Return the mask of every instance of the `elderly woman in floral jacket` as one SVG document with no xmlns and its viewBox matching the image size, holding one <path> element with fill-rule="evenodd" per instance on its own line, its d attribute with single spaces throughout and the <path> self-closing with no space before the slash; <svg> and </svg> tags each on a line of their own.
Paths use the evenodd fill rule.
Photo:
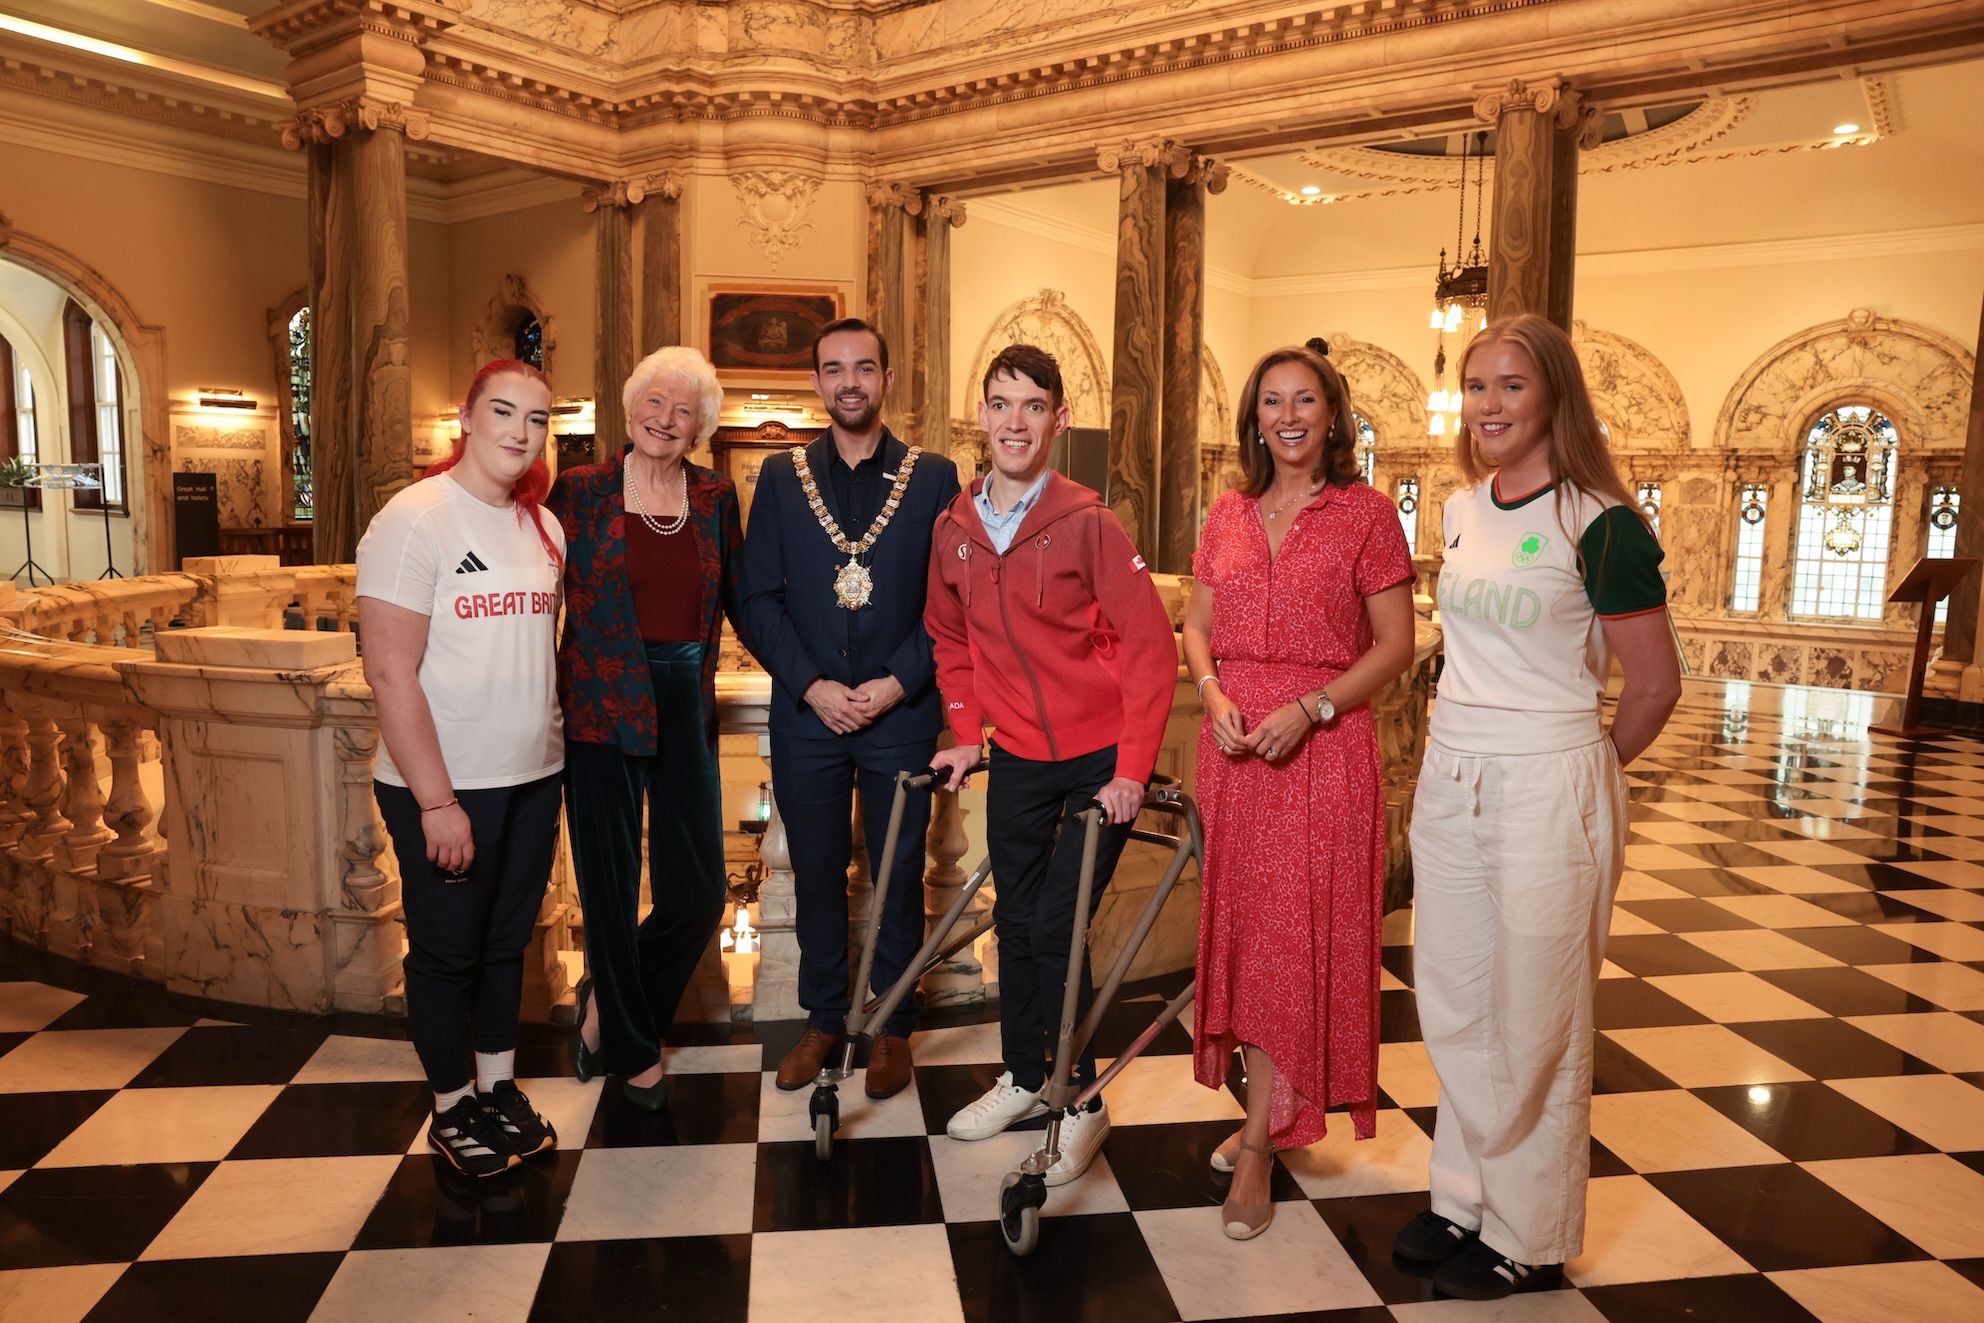
<svg viewBox="0 0 1984 1323">
<path fill-rule="evenodd" d="M 568 550 L 565 567 L 566 621 L 558 655 L 558 689 L 565 722 L 567 807 L 577 881 L 585 918 L 588 972 L 580 987 L 573 1062 L 582 1081 L 601 1071 L 622 1076 L 626 1097 L 652 1111 L 666 1103 L 660 1046 L 696 965 L 726 911 L 714 681 L 723 617 L 737 618 L 737 580 L 742 542 L 738 500 L 731 480 L 686 459 L 716 428 L 722 395 L 712 366 L 695 349 L 668 346 L 642 360 L 622 389 L 629 444 L 613 459 L 561 473 L 546 504 L 562 522 Z M 637 924 L 643 799 L 647 804 L 651 913 Z"/>
</svg>

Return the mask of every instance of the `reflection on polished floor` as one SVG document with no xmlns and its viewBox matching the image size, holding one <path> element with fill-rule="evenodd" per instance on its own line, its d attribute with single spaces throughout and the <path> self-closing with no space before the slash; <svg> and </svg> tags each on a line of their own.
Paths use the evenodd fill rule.
<svg viewBox="0 0 1984 1323">
<path fill-rule="evenodd" d="M 1052 1193 L 1035 1257 L 1010 1259 L 993 1224 L 998 1179 L 1031 1144 L 1027 1135 L 967 1146 L 943 1137 L 944 1118 L 994 1075 L 998 1035 L 981 1014 L 921 1034 L 915 1086 L 885 1105 L 854 1105 L 831 1164 L 815 1164 L 803 1094 L 778 1094 L 769 1074 L 798 1025 L 681 1037 L 669 1111 L 652 1117 L 569 1077 L 557 1035 L 529 1030 L 518 1064 L 565 1146 L 519 1175 L 471 1187 L 443 1178 L 422 1144 L 427 1097 L 401 1024 L 349 1017 L 306 1020 L 201 1004 L 0 946 L 0 1320 L 649 1318 L 770 1321 L 843 1312 L 870 1320 L 1141 1320 L 1261 1317 L 1442 1323 L 1446 1320 L 1976 1320 L 1984 1317 L 1984 743 L 1960 739 L 1901 742 L 1866 733 L 1876 700 L 1838 692 L 1696 685 L 1657 747 L 1631 771 L 1634 828 L 1600 995 L 1589 1242 L 1564 1288 L 1499 1306 L 1432 1300 L 1427 1283 L 1391 1262 L 1392 1233 L 1423 1207 L 1435 1088 L 1414 1017 L 1409 915 L 1394 915 L 1387 938 L 1379 1138 L 1353 1147 L 1347 1129 L 1278 1161 L 1276 1223 L 1257 1242 L 1222 1238 L 1206 1158 L 1240 1113 L 1233 1097 L 1191 1083 L 1184 1034 L 1174 1027 L 1110 1091 L 1115 1130 L 1090 1174 Z M 1121 1049 L 1156 1009 L 1149 1000 L 1120 1007 L 1105 1027 L 1104 1053 Z"/>
</svg>

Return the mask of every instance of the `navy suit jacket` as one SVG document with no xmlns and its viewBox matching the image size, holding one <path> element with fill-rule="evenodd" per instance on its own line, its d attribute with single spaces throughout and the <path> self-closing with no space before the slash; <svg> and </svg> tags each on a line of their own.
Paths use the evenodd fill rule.
<svg viewBox="0 0 1984 1323">
<path fill-rule="evenodd" d="M 836 739 L 802 698 L 807 686 L 822 676 L 852 687 L 884 675 L 894 676 L 906 692 L 903 700 L 859 735 L 882 746 L 934 738 L 944 726 L 944 711 L 936 689 L 933 646 L 922 622 L 935 520 L 960 490 L 955 466 L 944 454 L 925 451 L 919 458 L 891 522 L 864 558 L 875 584 L 869 605 L 851 613 L 837 604 L 833 580 L 849 557 L 835 549 L 808 503 L 789 452 L 776 455 L 762 465 L 749 513 L 742 569 L 742 615 L 754 654 L 774 679 L 769 725 L 773 734 L 820 739 Z M 867 528 L 851 528 L 837 505 L 828 471 L 834 455 L 831 431 L 806 447 L 808 463 L 823 501 L 850 542 L 860 540 Z M 909 448 L 885 429 L 879 454 L 891 485 Z M 857 674 L 847 653 L 849 616 L 854 616 L 861 667 Z"/>
</svg>

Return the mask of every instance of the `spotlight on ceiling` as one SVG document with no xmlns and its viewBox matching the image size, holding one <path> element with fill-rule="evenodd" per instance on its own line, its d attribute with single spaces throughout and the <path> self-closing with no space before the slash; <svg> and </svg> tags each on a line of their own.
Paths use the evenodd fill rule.
<svg viewBox="0 0 1984 1323">
<path fill-rule="evenodd" d="M 1299 190 L 1302 195 L 1308 197 L 1318 196 L 1322 191 L 1320 187 L 1314 184 L 1304 186 Z"/>
<path fill-rule="evenodd" d="M 1834 126 L 1833 131 L 1834 135 L 1845 136 L 1860 133 L 1860 124 L 1849 122 L 1844 122 Z"/>
</svg>

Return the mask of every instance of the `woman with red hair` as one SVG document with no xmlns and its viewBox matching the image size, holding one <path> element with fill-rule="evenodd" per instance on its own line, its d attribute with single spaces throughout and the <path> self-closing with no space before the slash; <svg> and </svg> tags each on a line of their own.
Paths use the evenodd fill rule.
<svg viewBox="0 0 1984 1323">
<path fill-rule="evenodd" d="M 492 1176 L 557 1143 L 555 1133 L 514 1082 L 514 1061 L 524 955 L 549 877 L 561 804 L 562 724 L 555 691 L 555 634 L 564 552 L 562 528 L 540 506 L 551 479 L 545 452 L 552 395 L 542 375 L 524 362 L 503 359 L 478 372 L 460 409 L 460 438 L 453 452 L 377 512 L 357 550 L 357 588 L 365 674 L 374 691 L 381 736 L 374 791 L 399 861 L 409 949 L 404 964 L 408 1024 L 436 1103 L 427 1141 L 455 1169 L 471 1176 Z"/>
</svg>

